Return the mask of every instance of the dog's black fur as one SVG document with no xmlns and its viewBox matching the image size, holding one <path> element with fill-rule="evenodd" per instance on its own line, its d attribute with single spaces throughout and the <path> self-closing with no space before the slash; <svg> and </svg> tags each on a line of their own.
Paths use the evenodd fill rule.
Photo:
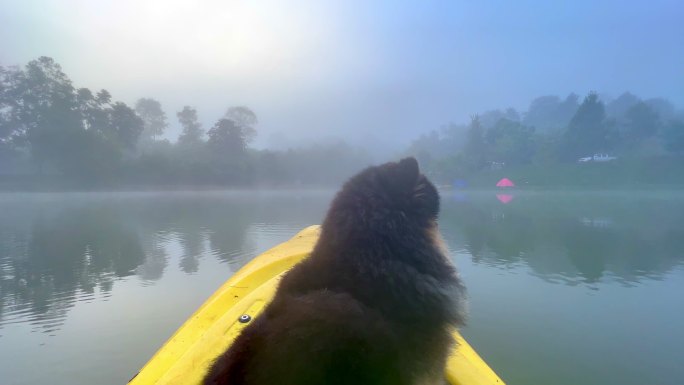
<svg viewBox="0 0 684 385">
<path fill-rule="evenodd" d="M 335 198 L 323 223 L 321 235 L 310 257 L 297 265 L 284 275 L 273 301 L 243 332 L 226 352 L 216 360 L 205 380 L 205 384 L 256 385 L 266 384 L 303 385 L 316 384 L 365 385 L 442 383 L 445 363 L 453 342 L 449 329 L 464 324 L 464 288 L 444 253 L 436 224 L 439 208 L 439 195 L 433 185 L 420 173 L 415 159 L 407 158 L 400 161 L 366 169 L 349 180 Z"/>
</svg>

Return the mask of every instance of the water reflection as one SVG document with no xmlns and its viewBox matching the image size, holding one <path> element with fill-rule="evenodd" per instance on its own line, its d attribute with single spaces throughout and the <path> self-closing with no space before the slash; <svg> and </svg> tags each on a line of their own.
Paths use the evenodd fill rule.
<svg viewBox="0 0 684 385">
<path fill-rule="evenodd" d="M 199 260 L 205 250 L 205 242 L 206 234 L 202 232 L 201 228 L 188 229 L 186 228 L 180 232 L 179 239 L 183 252 L 179 265 L 180 269 L 184 272 L 189 274 L 197 272 L 199 267 Z"/>
<path fill-rule="evenodd" d="M 513 199 L 515 197 L 511 194 L 496 194 L 496 197 L 501 203 L 506 204 L 510 203 Z"/>
<path fill-rule="evenodd" d="M 0 322 L 0 326 L 15 323 L 32 324 L 35 330 L 52 333 L 60 328 L 69 310 L 76 302 L 107 298 L 118 280 L 136 275 L 142 286 L 153 285 L 163 277 L 168 269 L 175 268 L 187 274 L 199 272 L 202 258 L 211 257 L 228 264 L 234 272 L 257 254 L 259 245 L 249 239 L 248 231 L 256 224 L 290 223 L 282 237 L 274 237 L 266 247 L 288 238 L 300 228 L 318 222 L 330 194 L 314 194 L 302 200 L 297 194 L 278 194 L 256 197 L 252 194 L 207 193 L 203 194 L 179 194 L 65 195 L 46 199 L 42 196 L 0 196 Z"/>
<path fill-rule="evenodd" d="M 202 260 L 209 258 L 224 263 L 234 272 L 261 251 L 288 238 L 304 226 L 320 222 L 332 193 L 294 193 L 246 193 L 79 195 L 31 197 L 0 197 L 0 326 L 13 323 L 31 324 L 35 330 L 52 333 L 59 329 L 76 302 L 106 299 L 116 287 L 117 280 L 138 280 L 141 286 L 155 285 L 172 271 L 184 274 L 202 274 Z M 497 197 L 496 193 L 478 194 L 460 192 L 456 195 L 444 194 L 441 227 L 451 248 L 478 264 L 504 269 L 517 269 L 524 265 L 537 277 L 554 284 L 589 285 L 610 281 L 630 286 L 649 279 L 658 280 L 683 261 L 684 237 L 684 201 L 678 196 L 665 198 L 535 194 L 516 193 L 515 199 Z"/>
<path fill-rule="evenodd" d="M 684 200 L 676 196 L 670 199 L 640 199 L 636 196 L 586 195 L 551 195 L 529 194 L 516 197 L 515 201 L 504 206 L 490 204 L 485 194 L 474 194 L 470 199 L 455 201 L 446 199 L 441 219 L 442 228 L 450 231 L 446 236 L 452 247 L 461 248 L 472 256 L 475 262 L 506 268 L 522 264 L 528 266 L 535 275 L 554 283 L 561 282 L 573 285 L 581 283 L 593 284 L 609 278 L 628 285 L 637 283 L 643 279 L 659 279 L 683 261 L 684 229 L 681 224 L 684 219 Z"/>
<path fill-rule="evenodd" d="M 2 323 L 11 322 L 27 318 L 31 324 L 47 332 L 52 332 L 60 326 L 68 310 L 78 300 L 88 300 L 93 298 L 96 292 L 106 297 L 111 290 L 113 279 L 133 274 L 134 269 L 144 261 L 145 257 L 138 234 L 123 223 L 115 211 L 97 208 L 79 208 L 53 213 L 40 213 L 29 220 L 13 215 L 3 217 L 0 235 L 3 248 L 0 256 L 2 275 L 0 282 L 2 310 Z M 6 219 L 19 219 L 19 223 L 8 221 Z"/>
</svg>

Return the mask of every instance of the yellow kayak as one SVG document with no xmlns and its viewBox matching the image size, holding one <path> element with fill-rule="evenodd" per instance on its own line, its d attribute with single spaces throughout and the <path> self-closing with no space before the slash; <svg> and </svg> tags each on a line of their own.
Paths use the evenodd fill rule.
<svg viewBox="0 0 684 385">
<path fill-rule="evenodd" d="M 309 255 L 319 235 L 320 226 L 312 226 L 303 230 L 293 238 L 261 254 L 241 269 L 216 291 L 172 336 L 129 383 L 130 385 L 170 384 L 200 384 L 214 359 L 229 347 L 235 338 L 248 323 L 239 322 L 241 316 L 247 315 L 254 319 L 274 295 L 280 277 L 284 272 Z M 450 384 L 459 385 L 479 385 L 502 384 L 504 383 L 460 335 L 456 330 L 453 335 L 458 342 L 458 347 L 449 358 L 445 375 Z"/>
</svg>

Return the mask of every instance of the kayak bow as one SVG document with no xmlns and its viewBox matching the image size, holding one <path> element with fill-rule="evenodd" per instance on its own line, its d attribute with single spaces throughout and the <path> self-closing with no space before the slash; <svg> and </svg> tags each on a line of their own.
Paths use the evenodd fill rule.
<svg viewBox="0 0 684 385">
<path fill-rule="evenodd" d="M 172 336 L 129 383 L 131 385 L 170 384 L 200 384 L 216 357 L 225 351 L 248 323 L 244 321 L 257 316 L 275 293 L 279 279 L 284 272 L 309 255 L 319 235 L 320 226 L 309 226 L 291 239 L 263 253 L 247 264 L 218 289 Z M 447 381 L 453 385 L 502 385 L 503 382 L 462 337 L 458 332 L 454 331 L 453 335 L 458 344 L 448 361 L 445 374 Z"/>
</svg>

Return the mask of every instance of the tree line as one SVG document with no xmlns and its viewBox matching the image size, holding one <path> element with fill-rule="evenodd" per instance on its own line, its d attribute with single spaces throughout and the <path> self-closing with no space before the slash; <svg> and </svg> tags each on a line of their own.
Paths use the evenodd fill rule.
<svg viewBox="0 0 684 385">
<path fill-rule="evenodd" d="M 121 101 L 115 101 L 107 90 L 93 91 L 87 88 L 76 88 L 57 62 L 48 57 L 41 57 L 21 67 L 0 67 L 0 176 L 7 181 L 24 181 L 59 180 L 62 184 L 80 186 L 211 185 L 222 186 L 322 184 L 336 182 L 340 175 L 346 175 L 367 163 L 368 155 L 340 142 L 285 151 L 254 150 L 249 146 L 257 134 L 258 116 L 247 106 L 232 106 L 206 132 L 200 121 L 197 110 L 191 106 L 185 106 L 175 114 L 183 130 L 175 144 L 162 138 L 170 122 L 159 101 L 141 97 L 132 107 Z"/>
<path fill-rule="evenodd" d="M 195 107 L 187 105 L 169 118 L 158 100 L 142 97 L 132 106 L 114 99 L 107 90 L 93 91 L 87 88 L 76 88 L 57 62 L 48 57 L 41 57 L 21 67 L 0 67 L 0 188 L 30 189 L 45 186 L 116 188 L 155 186 L 285 186 L 337 185 L 345 178 L 372 162 L 372 156 L 366 151 L 341 142 L 315 145 L 282 151 L 253 149 L 250 145 L 257 135 L 258 118 L 255 112 L 244 106 L 231 106 L 208 130 L 202 125 Z M 644 175 L 668 174 L 663 169 L 678 170 L 684 153 L 684 114 L 663 98 L 642 99 L 627 92 L 612 100 L 591 92 L 582 99 L 574 93 L 566 97 L 544 96 L 534 99 L 525 113 L 512 109 L 487 111 L 473 116 L 467 125 L 451 124 L 416 139 L 404 153 L 418 157 L 423 168 L 442 184 L 460 178 L 472 178 L 497 169 L 519 169 L 527 167 L 549 170 L 570 167 L 588 169 L 590 165 L 577 165 L 577 159 L 600 153 L 614 155 L 625 168 L 639 168 Z M 171 118 L 176 118 L 183 130 L 175 143 L 163 138 Z"/>
<path fill-rule="evenodd" d="M 670 164 L 680 162 L 684 153 L 684 114 L 663 97 L 644 100 L 628 92 L 606 103 L 596 92 L 591 92 L 580 101 L 579 95 L 571 94 L 564 99 L 554 96 L 545 96 L 533 100 L 527 112 L 520 113 L 514 109 L 488 111 L 482 114 L 472 116 L 469 125 L 451 124 L 441 129 L 422 136 L 413 142 L 408 152 L 415 155 L 435 174 L 445 180 L 456 178 L 466 178 L 492 170 L 531 167 L 551 169 L 555 167 L 592 167 L 577 164 L 579 159 L 591 157 L 596 154 L 607 154 L 616 158 L 615 163 L 628 165 L 633 168 L 635 164 L 651 164 L 655 158 Z M 649 171 L 656 173 L 663 170 L 654 169 Z"/>
</svg>

